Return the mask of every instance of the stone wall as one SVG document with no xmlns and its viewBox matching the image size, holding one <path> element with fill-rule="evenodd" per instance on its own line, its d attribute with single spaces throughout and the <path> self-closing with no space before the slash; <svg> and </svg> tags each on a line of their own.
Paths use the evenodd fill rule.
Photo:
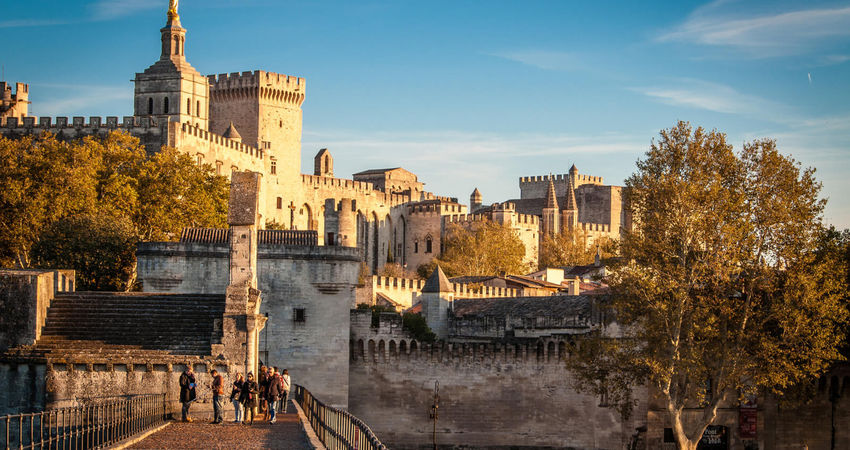
<svg viewBox="0 0 850 450">
<path fill-rule="evenodd" d="M 40 336 L 46 319 L 47 309 L 56 292 L 66 292 L 74 290 L 74 271 L 66 270 L 57 271 L 47 270 L 0 270 L 0 337 L 0 354 L 9 348 L 25 345 L 33 345 Z"/>
<path fill-rule="evenodd" d="M 347 313 L 354 302 L 354 289 L 359 272 L 359 254 L 356 249 L 343 247 L 290 247 L 261 245 L 258 254 L 258 286 L 262 294 L 261 314 L 268 314 L 268 320 L 259 338 L 260 359 L 265 363 L 289 369 L 293 381 L 304 386 L 328 404 L 344 407 L 347 403 L 349 322 Z M 178 243 L 142 243 L 137 253 L 139 279 L 145 292 L 222 293 L 228 284 L 229 248 L 224 244 Z"/>
<path fill-rule="evenodd" d="M 539 360 L 533 351 L 525 347 L 494 347 L 490 345 L 430 348 L 408 339 L 382 339 L 379 333 L 364 341 L 361 352 L 360 339 L 352 342 L 349 409 L 357 417 L 365 421 L 383 442 L 393 449 L 430 448 L 433 423 L 427 418 L 432 403 L 435 382 L 439 382 L 439 418 L 437 424 L 437 442 L 442 446 L 463 446 L 467 448 L 591 448 L 620 449 L 627 445 L 636 428 L 644 423 L 645 407 L 640 401 L 632 418 L 625 420 L 613 409 L 600 406 L 600 398 L 575 392 L 571 387 L 569 374 L 556 355 L 548 355 Z"/>
</svg>

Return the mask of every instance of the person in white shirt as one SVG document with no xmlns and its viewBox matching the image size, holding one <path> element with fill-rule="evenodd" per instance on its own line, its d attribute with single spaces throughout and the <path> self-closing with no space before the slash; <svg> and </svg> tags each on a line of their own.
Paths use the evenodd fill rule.
<svg viewBox="0 0 850 450">
<path fill-rule="evenodd" d="M 291 381 L 288 373 L 288 369 L 284 369 L 281 376 L 282 380 L 282 393 L 279 400 L 280 404 L 278 409 L 281 414 L 285 414 L 287 407 L 287 402 L 289 397 Z"/>
</svg>

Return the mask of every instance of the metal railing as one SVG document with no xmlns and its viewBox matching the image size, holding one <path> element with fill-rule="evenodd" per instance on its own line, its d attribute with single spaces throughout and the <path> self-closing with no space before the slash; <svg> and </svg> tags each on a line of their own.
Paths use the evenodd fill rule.
<svg viewBox="0 0 850 450">
<path fill-rule="evenodd" d="M 165 394 L 144 394 L 123 397 L 118 399 L 108 398 L 85 401 L 83 405 L 49 410 L 40 412 L 11 415 L 0 417 L 0 431 L 5 440 L 5 449 L 81 449 L 102 448 L 116 444 L 123 440 L 164 423 L 168 412 Z"/>
<path fill-rule="evenodd" d="M 359 419 L 349 413 L 326 405 L 315 397 L 301 385 L 294 385 L 294 399 L 302 408 L 313 429 L 322 443 L 330 450 L 344 449 L 349 450 L 387 450 L 386 446 L 382 444 L 368 426 Z"/>
</svg>

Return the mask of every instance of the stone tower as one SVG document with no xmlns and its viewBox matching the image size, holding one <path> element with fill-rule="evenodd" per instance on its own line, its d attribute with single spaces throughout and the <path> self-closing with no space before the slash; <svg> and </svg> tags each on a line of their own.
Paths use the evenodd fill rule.
<svg viewBox="0 0 850 450">
<path fill-rule="evenodd" d="M 474 213 L 477 209 L 481 208 L 483 199 L 482 195 L 478 188 L 476 187 L 470 196 L 470 201 L 469 212 L 470 214 Z"/>
<path fill-rule="evenodd" d="M 221 134 L 233 123 L 240 133 L 244 143 L 262 149 L 276 164 L 275 176 L 282 177 L 288 181 L 297 181 L 301 174 L 301 159 L 302 105 L 305 99 L 306 81 L 302 78 L 261 71 L 253 71 L 209 76 L 210 96 L 210 132 Z"/>
<path fill-rule="evenodd" d="M 559 233 L 561 229 L 560 224 L 560 212 L 553 178 L 550 174 L 549 181 L 549 185 L 545 201 L 545 205 L 542 210 L 542 232 L 541 237 L 547 235 L 553 236 Z"/>
<path fill-rule="evenodd" d="M 21 119 L 27 116 L 28 112 L 28 85 L 23 83 L 16 83 L 16 90 L 14 94 L 12 93 L 11 86 L 4 81 L 0 81 L 0 119 L 4 119 L 12 117 Z"/>
<path fill-rule="evenodd" d="M 327 148 L 323 148 L 318 152 L 314 158 L 314 175 L 318 176 L 333 177 L 333 157 Z"/>
<path fill-rule="evenodd" d="M 445 339 L 448 335 L 448 317 L 450 306 L 454 299 L 454 291 L 451 284 L 439 265 L 437 267 L 428 279 L 422 289 L 421 294 L 422 310 L 428 325 L 436 335 L 438 339 Z"/>
<path fill-rule="evenodd" d="M 168 11 L 166 26 L 160 30 L 162 43 L 160 60 L 141 73 L 136 73 L 135 81 L 134 115 L 138 117 L 153 117 L 167 121 L 192 124 L 207 131 L 209 123 L 209 86 L 206 78 L 187 62 L 185 55 L 185 41 L 186 29 L 182 28 L 179 14 L 175 11 Z"/>
<path fill-rule="evenodd" d="M 257 286 L 257 276 L 258 232 L 261 216 L 259 212 L 261 175 L 255 172 L 232 172 L 228 217 L 230 228 L 230 261 L 229 282 L 226 292 L 225 314 L 222 323 L 224 349 L 231 349 L 230 353 L 224 356 L 233 361 L 244 361 L 244 373 L 251 372 L 258 373 L 259 334 L 266 322 L 266 317 L 260 314 L 261 296 Z"/>
<path fill-rule="evenodd" d="M 575 196 L 575 185 L 573 179 L 578 174 L 574 165 L 570 171 L 570 175 L 567 180 L 566 196 L 565 199 L 564 208 L 561 213 L 562 215 L 562 225 L 563 229 L 573 230 L 578 228 L 578 219 L 579 213 Z"/>
</svg>

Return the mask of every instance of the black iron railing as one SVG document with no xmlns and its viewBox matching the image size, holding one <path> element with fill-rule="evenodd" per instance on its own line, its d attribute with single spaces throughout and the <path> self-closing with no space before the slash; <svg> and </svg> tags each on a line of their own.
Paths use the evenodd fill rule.
<svg viewBox="0 0 850 450">
<path fill-rule="evenodd" d="M 300 385 L 294 385 L 294 399 L 302 408 L 313 429 L 322 443 L 330 450 L 346 449 L 359 450 L 387 450 L 386 446 L 382 444 L 368 426 L 359 419 L 347 412 L 326 405 L 314 397 L 310 392 Z"/>
<path fill-rule="evenodd" d="M 80 406 L 67 407 L 39 412 L 11 415 L 0 417 L 0 432 L 5 440 L 5 449 L 86 449 L 107 447 L 164 423 L 167 415 L 167 407 L 165 394 L 146 394 L 121 397 L 84 400 Z"/>
</svg>

